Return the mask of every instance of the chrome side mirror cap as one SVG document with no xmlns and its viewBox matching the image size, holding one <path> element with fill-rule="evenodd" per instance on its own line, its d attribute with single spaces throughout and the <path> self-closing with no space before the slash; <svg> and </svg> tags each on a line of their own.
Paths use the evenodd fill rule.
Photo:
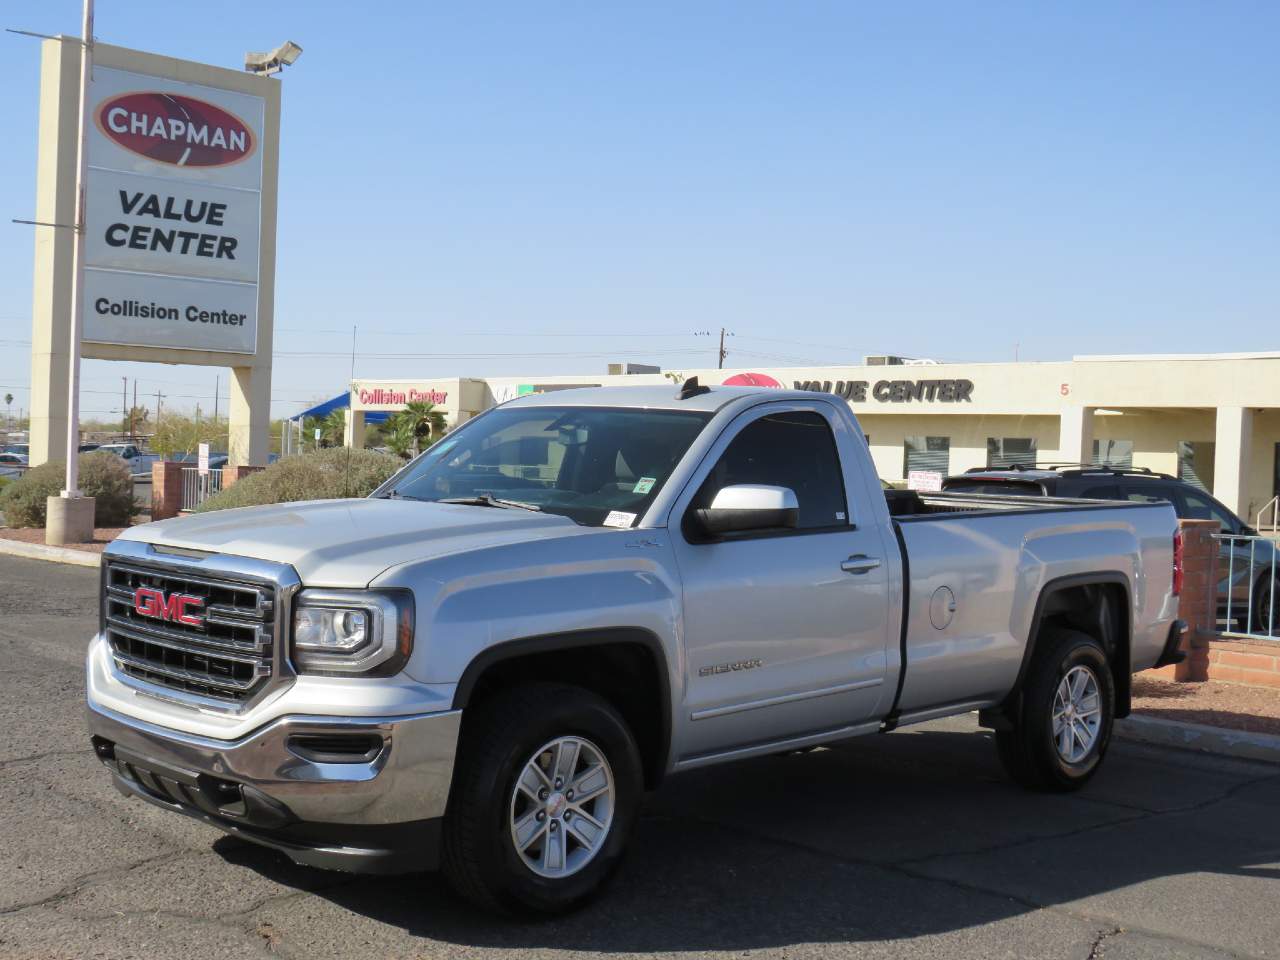
<svg viewBox="0 0 1280 960">
<path fill-rule="evenodd" d="M 717 493 L 709 507 L 697 509 L 696 516 L 699 524 L 706 533 L 716 536 L 727 534 L 771 530 L 793 529 L 797 527 L 799 508 L 795 493 L 789 488 L 765 485 L 743 484 L 724 487 Z"/>
</svg>

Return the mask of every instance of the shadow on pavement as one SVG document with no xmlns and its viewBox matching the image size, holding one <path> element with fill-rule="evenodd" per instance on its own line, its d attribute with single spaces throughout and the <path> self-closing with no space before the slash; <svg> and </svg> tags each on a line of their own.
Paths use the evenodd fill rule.
<svg viewBox="0 0 1280 960">
<path fill-rule="evenodd" d="M 499 920 L 462 902 L 438 875 L 335 879 L 335 886 L 271 853 L 224 838 L 215 845 L 225 856 L 284 883 L 311 890 L 347 910 L 431 939 L 469 946 L 644 952 L 754 949 L 806 943 L 892 940 L 968 929 L 1059 903 L 1111 896 L 1149 881 L 1214 874 L 1275 879 L 1280 873 L 1266 863 L 1280 858 L 1280 775 L 1274 768 L 1208 761 L 1123 745 L 1115 749 L 1096 781 L 1076 795 L 1054 796 L 1027 793 L 1003 780 L 987 734 L 932 730 L 866 739 L 838 749 L 766 758 L 674 777 L 648 801 L 622 869 L 603 897 L 573 916 L 526 925 Z M 1161 909 L 1144 890 L 1129 891 L 1137 911 Z"/>
</svg>

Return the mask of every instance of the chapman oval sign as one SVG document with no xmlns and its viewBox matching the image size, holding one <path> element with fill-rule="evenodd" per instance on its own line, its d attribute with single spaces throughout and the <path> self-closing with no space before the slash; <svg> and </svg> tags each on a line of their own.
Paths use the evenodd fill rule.
<svg viewBox="0 0 1280 960">
<path fill-rule="evenodd" d="M 185 167 L 218 167 L 236 163 L 250 156 L 256 147 L 253 132 L 245 122 L 225 109 L 197 98 L 175 93 L 147 92 L 131 92 L 112 97 L 100 105 L 95 119 L 102 133 L 117 145 L 152 161 Z"/>
</svg>

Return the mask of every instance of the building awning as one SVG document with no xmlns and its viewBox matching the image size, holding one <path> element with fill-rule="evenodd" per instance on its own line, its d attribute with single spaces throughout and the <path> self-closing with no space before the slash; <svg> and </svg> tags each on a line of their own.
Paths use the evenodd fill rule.
<svg viewBox="0 0 1280 960">
<path fill-rule="evenodd" d="M 324 418 L 334 411 L 348 408 L 350 404 L 350 392 L 344 392 L 331 399 L 315 405 L 289 418 L 290 421 L 301 421 L 307 418 Z M 365 423 L 383 423 L 392 415 L 385 411 L 379 412 L 369 411 L 364 414 Z"/>
</svg>

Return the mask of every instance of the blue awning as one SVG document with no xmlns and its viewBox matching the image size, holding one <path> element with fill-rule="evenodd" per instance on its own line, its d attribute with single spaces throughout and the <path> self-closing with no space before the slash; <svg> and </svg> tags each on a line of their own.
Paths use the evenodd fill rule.
<svg viewBox="0 0 1280 960">
<path fill-rule="evenodd" d="M 324 418 L 334 411 L 349 408 L 350 393 L 342 393 L 329 400 L 311 407 L 289 418 L 292 421 L 298 421 L 309 417 Z M 391 414 L 386 411 L 366 411 L 364 417 L 366 424 L 387 422 Z"/>
</svg>

